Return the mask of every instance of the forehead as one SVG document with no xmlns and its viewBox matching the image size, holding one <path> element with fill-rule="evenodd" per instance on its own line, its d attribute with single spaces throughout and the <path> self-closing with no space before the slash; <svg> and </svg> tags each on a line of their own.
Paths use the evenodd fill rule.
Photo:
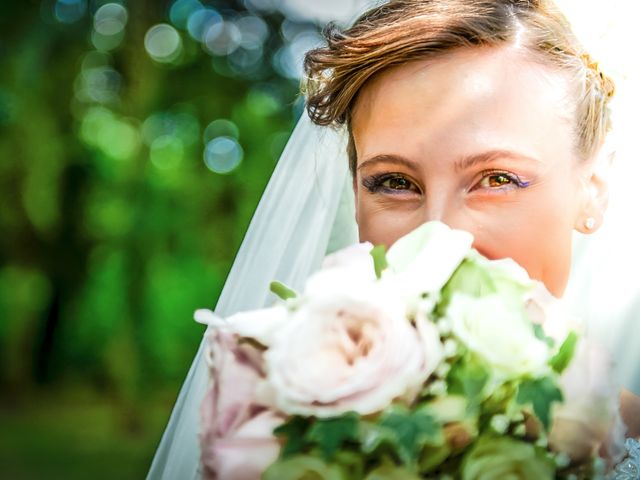
<svg viewBox="0 0 640 480">
<path fill-rule="evenodd" d="M 434 60 L 417 61 L 387 70 L 371 79 L 361 90 L 352 112 L 351 125 L 359 161 L 372 155 L 383 154 L 397 154 L 421 158 L 446 154 L 471 155 L 483 149 L 515 149 L 532 156 L 557 155 L 559 150 L 570 156 L 573 151 L 574 116 L 568 82 L 563 73 L 536 61 L 519 47 L 508 46 L 461 49 Z"/>
</svg>

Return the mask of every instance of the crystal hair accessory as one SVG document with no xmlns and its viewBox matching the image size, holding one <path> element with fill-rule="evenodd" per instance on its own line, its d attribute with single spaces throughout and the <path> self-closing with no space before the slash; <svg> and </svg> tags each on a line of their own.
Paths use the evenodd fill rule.
<svg viewBox="0 0 640 480">
<path fill-rule="evenodd" d="M 591 70 L 598 76 L 603 94 L 608 99 L 612 98 L 615 93 L 615 88 L 614 84 L 609 77 L 605 74 L 601 70 L 598 62 L 587 52 L 583 52 L 580 56 L 585 65 L 587 69 Z"/>
</svg>

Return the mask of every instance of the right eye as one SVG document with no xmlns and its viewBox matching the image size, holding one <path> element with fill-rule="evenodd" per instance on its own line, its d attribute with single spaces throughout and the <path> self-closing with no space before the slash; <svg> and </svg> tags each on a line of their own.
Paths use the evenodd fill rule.
<svg viewBox="0 0 640 480">
<path fill-rule="evenodd" d="M 395 190 L 411 190 L 412 182 L 404 177 L 399 176 L 393 177 L 385 180 L 380 184 L 383 186 Z"/>
<path fill-rule="evenodd" d="M 420 193 L 420 190 L 414 182 L 402 174 L 393 173 L 395 174 L 390 174 L 376 175 L 363 179 L 363 184 L 371 193 L 376 193 L 382 190 L 389 193 L 398 193 L 408 191 Z"/>
</svg>

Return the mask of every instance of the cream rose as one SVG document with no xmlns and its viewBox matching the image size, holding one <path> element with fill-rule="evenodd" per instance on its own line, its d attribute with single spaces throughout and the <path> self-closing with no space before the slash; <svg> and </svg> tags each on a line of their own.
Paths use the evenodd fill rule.
<svg viewBox="0 0 640 480">
<path fill-rule="evenodd" d="M 439 292 L 463 260 L 471 251 L 473 236 L 465 231 L 452 229 L 442 222 L 428 222 L 396 241 L 389 249 L 386 256 L 390 268 L 384 272 L 383 279 L 398 282 L 405 298 L 418 297 L 422 294 Z"/>
<path fill-rule="evenodd" d="M 535 337 L 532 326 L 526 319 L 523 312 L 512 307 L 496 294 L 477 298 L 462 294 L 454 294 L 446 313 L 450 319 L 453 334 L 464 346 L 489 364 L 499 377 L 512 378 L 528 374 L 536 374 L 544 372 L 549 355 L 548 346 Z"/>
<path fill-rule="evenodd" d="M 508 437 L 483 437 L 478 440 L 470 451 L 466 454 L 462 464 L 461 480 L 470 480 L 501 479 L 524 480 L 550 480 L 555 478 L 555 469 L 552 461 L 544 457 L 544 455 L 537 452 L 534 445 L 518 441 Z"/>
<path fill-rule="evenodd" d="M 348 295 L 344 292 L 313 296 L 295 312 L 294 317 L 280 332 L 276 340 L 265 354 L 267 377 L 276 407 L 286 414 L 313 415 L 323 417 L 339 415 L 348 411 L 369 414 L 382 410 L 393 400 L 417 392 L 417 388 L 436 368 L 443 357 L 442 348 L 437 331 L 429 321 L 420 320 L 416 329 L 406 318 L 404 304 L 394 297 L 390 297 L 373 282 L 367 296 L 362 288 L 359 295 Z"/>
</svg>

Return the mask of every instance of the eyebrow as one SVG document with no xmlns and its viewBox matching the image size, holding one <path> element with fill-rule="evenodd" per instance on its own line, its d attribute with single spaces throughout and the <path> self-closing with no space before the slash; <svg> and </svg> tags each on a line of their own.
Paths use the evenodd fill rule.
<svg viewBox="0 0 640 480">
<path fill-rule="evenodd" d="M 538 159 L 516 152 L 508 150 L 499 149 L 495 150 L 492 150 L 476 154 L 465 156 L 456 161 L 454 167 L 456 171 L 466 170 L 477 165 L 491 162 L 498 159 L 522 160 L 539 163 Z"/>
<path fill-rule="evenodd" d="M 480 153 L 464 156 L 457 160 L 454 165 L 456 171 L 466 170 L 479 164 L 489 163 L 498 159 L 524 160 L 532 162 L 539 162 L 538 159 L 513 151 L 501 149 L 496 149 Z M 357 171 L 365 167 L 381 163 L 391 163 L 405 166 L 412 169 L 417 170 L 419 166 L 416 162 L 410 160 L 404 157 L 392 154 L 381 154 L 373 157 L 362 162 L 357 168 Z"/>
<path fill-rule="evenodd" d="M 412 169 L 417 170 L 418 166 L 417 162 L 412 161 L 404 157 L 396 155 L 390 154 L 381 154 L 373 157 L 362 162 L 357 168 L 358 171 L 366 166 L 374 165 L 380 163 L 389 163 L 401 165 L 405 166 Z"/>
</svg>

